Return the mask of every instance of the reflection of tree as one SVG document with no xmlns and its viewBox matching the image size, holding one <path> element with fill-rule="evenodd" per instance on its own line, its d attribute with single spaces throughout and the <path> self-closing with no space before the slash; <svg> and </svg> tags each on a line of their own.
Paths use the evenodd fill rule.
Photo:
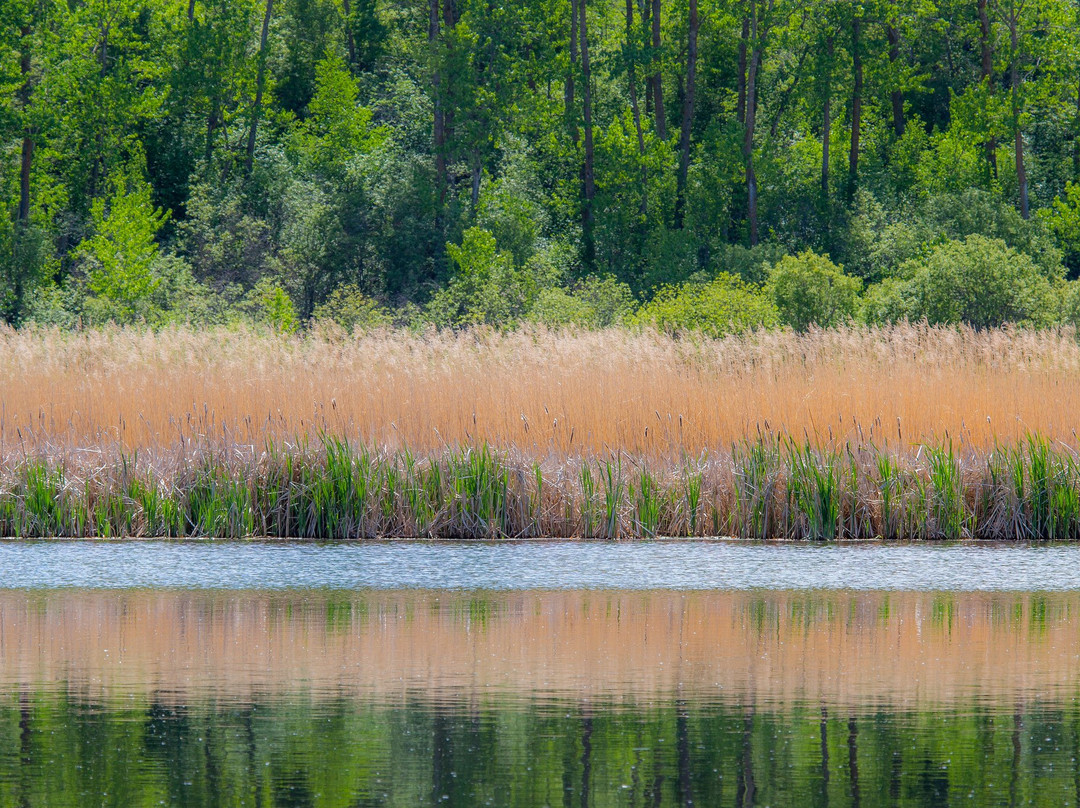
<svg viewBox="0 0 1080 808">
<path fill-rule="evenodd" d="M 828 729 L 828 711 L 826 706 L 822 705 L 820 709 L 820 719 L 819 724 L 821 768 L 823 806 L 828 806 L 829 766 Z"/>
<path fill-rule="evenodd" d="M 858 728 L 855 716 L 851 715 L 848 721 L 848 746 L 849 772 L 851 787 L 851 802 L 852 808 L 860 808 L 861 804 L 858 758 Z"/>
<path fill-rule="evenodd" d="M 19 795 L 18 801 L 20 808 L 30 808 L 31 804 L 30 797 L 32 786 L 30 779 L 31 767 L 33 763 L 33 758 L 31 746 L 31 717 L 29 688 L 24 684 L 19 688 L 19 752 L 20 760 Z"/>
<path fill-rule="evenodd" d="M 568 808 L 608 805 L 681 807 L 688 805 L 859 806 L 863 800 L 918 807 L 945 804 L 951 795 L 975 794 L 971 804 L 1072 805 L 1080 786 L 1080 705 L 960 705 L 953 709 L 865 713 L 821 704 L 763 709 L 752 701 L 736 706 L 704 704 L 687 697 L 660 704 L 500 700 L 434 703 L 417 699 L 390 706 L 352 698 L 264 697 L 249 705 L 203 701 L 179 707 L 154 698 L 93 703 L 28 685 L 0 697 L 0 806 L 83 805 L 85 793 L 117 795 L 112 805 L 164 804 L 208 808 L 220 805 L 504 805 L 509 808 L 560 803 Z"/>
<path fill-rule="evenodd" d="M 678 801 L 681 806 L 693 806 L 693 799 L 691 781 L 691 760 L 687 706 L 685 700 L 679 698 L 676 702 L 676 737 L 678 776 Z"/>
<path fill-rule="evenodd" d="M 591 715 L 587 713 L 582 717 L 581 737 L 582 755 L 581 761 L 582 769 L 582 779 L 580 791 L 581 799 L 581 808 L 588 808 L 590 796 L 590 787 L 592 768 L 592 744 L 593 722 Z"/>
<path fill-rule="evenodd" d="M 741 808 L 754 805 L 756 797 L 756 786 L 753 769 L 753 737 L 754 723 L 756 708 L 752 705 L 745 711 L 742 727 L 739 764 L 736 775 L 736 805 Z"/>
</svg>

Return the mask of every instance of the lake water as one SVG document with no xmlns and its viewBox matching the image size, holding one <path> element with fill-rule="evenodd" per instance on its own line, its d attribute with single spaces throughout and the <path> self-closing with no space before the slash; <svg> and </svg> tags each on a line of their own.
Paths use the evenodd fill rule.
<svg viewBox="0 0 1080 808">
<path fill-rule="evenodd" d="M 53 542 L 0 544 L 0 806 L 752 806 L 1080 806 L 1080 547 L 818 547 L 691 543 L 462 545 L 102 544 Z"/>
</svg>

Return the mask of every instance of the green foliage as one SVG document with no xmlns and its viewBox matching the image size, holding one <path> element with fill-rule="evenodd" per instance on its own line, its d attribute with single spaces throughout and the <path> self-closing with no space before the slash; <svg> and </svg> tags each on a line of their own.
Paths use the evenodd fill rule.
<svg viewBox="0 0 1080 808">
<path fill-rule="evenodd" d="M 239 310 L 248 316 L 257 324 L 265 325 L 280 333 L 293 333 L 299 328 L 299 320 L 294 303 L 282 286 L 268 279 L 262 279 L 252 289 L 238 304 Z"/>
<path fill-rule="evenodd" d="M 589 329 L 603 328 L 621 324 L 629 318 L 633 310 L 633 301 L 630 288 L 611 276 L 600 277 L 590 276 L 569 290 L 557 286 L 541 289 L 529 312 L 528 318 L 553 328 L 574 327 Z"/>
<path fill-rule="evenodd" d="M 31 224 L 0 222 L 0 319 L 12 325 L 19 325 L 27 316 L 28 311 L 38 300 L 43 288 L 47 283 L 49 272 L 56 270 L 56 262 L 49 259 L 48 252 L 48 234 L 41 228 Z"/>
<path fill-rule="evenodd" d="M 1074 277 L 1080 270 L 1080 183 L 1068 182 L 1065 187 L 1063 195 L 1055 197 L 1050 208 L 1042 211 L 1044 220 L 1064 254 L 1064 260 Z"/>
<path fill-rule="evenodd" d="M 307 105 L 308 116 L 297 132 L 295 143 L 302 164 L 333 177 L 341 177 L 348 162 L 356 156 L 379 146 L 386 138 L 386 130 L 374 126 L 372 112 L 358 104 L 359 90 L 355 80 L 340 56 L 330 54 L 315 65 L 315 94 Z"/>
<path fill-rule="evenodd" d="M 862 299 L 862 320 L 869 325 L 893 325 L 912 317 L 912 302 L 908 295 L 908 284 L 897 278 L 888 278 L 867 287 Z"/>
<path fill-rule="evenodd" d="M 314 316 L 316 321 L 333 321 L 348 332 L 363 331 L 390 325 L 394 321 L 389 312 L 377 303 L 365 295 L 354 285 L 343 285 L 334 290 L 325 303 L 315 309 Z"/>
<path fill-rule="evenodd" d="M 640 308 L 634 319 L 638 324 L 649 325 L 670 333 L 696 332 L 713 337 L 745 332 L 753 329 L 775 326 L 779 323 L 779 314 L 772 302 L 758 289 L 727 273 L 720 273 L 714 280 L 706 282 L 688 282 L 679 286 L 662 287 L 651 300 Z"/>
<path fill-rule="evenodd" d="M 447 244 L 447 252 L 456 269 L 447 287 L 436 294 L 428 306 L 427 315 L 435 325 L 446 327 L 457 327 L 471 325 L 502 325 L 512 322 L 525 311 L 535 292 L 535 285 L 526 272 L 515 268 L 512 255 L 498 249 L 494 237 L 489 231 L 474 227 L 465 231 L 461 245 Z"/>
<path fill-rule="evenodd" d="M 130 192 L 122 175 L 115 180 L 115 192 L 109 200 L 97 199 L 92 206 L 92 235 L 80 244 L 76 254 L 82 259 L 88 287 L 93 296 L 92 319 L 97 321 L 112 320 L 120 324 L 150 317 L 153 312 L 152 298 L 161 281 L 153 269 L 159 248 L 154 238 L 167 220 L 167 214 L 153 206 L 150 186 L 139 182 Z"/>
<path fill-rule="evenodd" d="M 970 235 L 962 241 L 949 241 L 937 247 L 924 258 L 907 264 L 905 269 L 910 279 L 904 289 L 910 303 L 908 314 L 913 319 L 925 319 L 932 324 L 965 323 L 977 328 L 991 328 L 1010 322 L 1033 326 L 1049 325 L 1057 319 L 1057 299 L 1051 282 L 1031 258 L 1008 247 L 1002 240 Z"/>
<path fill-rule="evenodd" d="M 884 8 L 784 0 L 760 8 L 753 117 L 736 66 L 747 9 L 704 1 L 694 87 L 689 87 L 686 8 L 663 14 L 658 48 L 639 13 L 630 28 L 619 4 L 586 4 L 591 68 L 571 63 L 567 3 L 444 4 L 431 31 L 428 9 L 391 0 L 306 0 L 273 4 L 262 49 L 263 0 L 207 0 L 180 6 L 159 0 L 89 0 L 80 3 L 9 3 L 0 35 L 0 139 L 6 159 L 0 185 L 0 316 L 7 323 L 214 322 L 250 315 L 260 282 L 280 285 L 304 326 L 342 285 L 399 309 L 398 322 L 422 306 L 428 321 L 453 327 L 479 323 L 508 328 L 521 319 L 592 328 L 628 319 L 627 289 L 639 301 L 660 290 L 649 322 L 721 334 L 778 321 L 750 290 L 696 282 L 720 271 L 767 288 L 783 322 L 799 329 L 853 319 L 859 279 L 871 286 L 861 312 L 869 323 L 923 315 L 928 291 L 910 277 L 946 242 L 977 236 L 1000 240 L 1056 285 L 1063 260 L 1074 277 L 1080 270 L 1080 175 L 1074 78 L 1080 58 L 1074 7 L 1060 0 L 990 8 L 991 79 L 981 76 L 981 30 L 971 8 L 919 3 Z M 851 153 L 855 86 L 862 87 L 859 149 Z M 610 304 L 588 291 L 595 277 L 614 279 Z M 752 309 L 746 314 L 725 311 L 742 301 Z"/>
<path fill-rule="evenodd" d="M 830 327 L 851 321 L 855 316 L 862 284 L 860 279 L 844 275 L 842 270 L 826 257 L 807 251 L 795 256 L 787 256 L 771 267 L 765 289 L 776 305 L 782 322 L 798 331 L 805 331 L 811 326 Z"/>
</svg>

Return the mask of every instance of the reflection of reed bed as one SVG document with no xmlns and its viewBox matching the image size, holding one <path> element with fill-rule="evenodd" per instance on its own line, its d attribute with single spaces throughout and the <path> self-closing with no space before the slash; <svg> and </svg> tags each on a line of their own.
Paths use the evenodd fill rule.
<svg viewBox="0 0 1080 808">
<path fill-rule="evenodd" d="M 202 448 L 194 454 L 142 462 L 135 454 L 95 464 L 28 457 L 10 460 L 0 475 L 0 536 L 169 536 L 345 538 L 412 537 L 471 539 L 566 537 L 610 539 L 667 536 L 730 535 L 763 539 L 1080 539 L 1080 464 L 1075 448 L 1036 436 L 983 451 L 946 444 L 899 452 L 870 443 L 821 446 L 765 432 L 721 452 L 671 464 L 653 463 L 619 453 L 609 457 L 536 459 L 487 447 L 450 449 L 419 458 L 408 452 L 371 449 L 324 435 L 316 446 L 273 447 L 256 454 Z"/>
<path fill-rule="evenodd" d="M 619 330 L 578 334 L 470 332 L 455 334 L 275 337 L 240 331 L 0 332 L 0 534 L 4 535 L 578 537 L 729 534 L 765 538 L 1080 538 L 1080 476 L 1073 416 L 1080 406 L 1080 348 L 1071 332 L 973 331 L 907 326 L 884 330 L 839 330 L 799 335 L 776 332 L 693 342 Z"/>
<path fill-rule="evenodd" d="M 320 698 L 369 697 L 381 701 L 563 698 L 651 703 L 676 696 L 733 703 L 925 706 L 977 701 L 993 705 L 1036 698 L 1047 702 L 1072 701 L 1080 687 L 1080 597 L 1073 595 L 882 593 L 727 593 L 591 592 L 476 594 L 389 592 L 356 595 L 152 592 L 43 594 L 0 592 L 0 685 L 37 687 L 53 683 L 91 700 L 149 693 L 167 701 L 219 694 L 232 700 L 305 689 Z"/>
</svg>

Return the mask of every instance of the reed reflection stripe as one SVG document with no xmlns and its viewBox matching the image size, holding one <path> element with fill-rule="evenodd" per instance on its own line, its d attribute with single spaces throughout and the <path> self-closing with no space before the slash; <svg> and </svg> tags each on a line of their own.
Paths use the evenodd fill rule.
<svg viewBox="0 0 1080 808">
<path fill-rule="evenodd" d="M 544 592 L 477 594 L 414 592 L 324 593 L 62 592 L 0 592 L 0 682 L 6 688 L 57 689 L 89 701 L 152 697 L 178 703 L 205 698 L 249 700 L 267 693 L 305 692 L 315 699 L 357 698 L 399 704 L 411 699 L 513 703 L 549 698 L 610 704 L 648 703 L 678 697 L 700 702 L 752 703 L 783 711 L 801 704 L 843 706 L 858 710 L 922 708 L 975 701 L 1001 706 L 1037 699 L 1044 703 L 1073 702 L 1080 692 L 1080 593 L 1037 594 Z"/>
</svg>

